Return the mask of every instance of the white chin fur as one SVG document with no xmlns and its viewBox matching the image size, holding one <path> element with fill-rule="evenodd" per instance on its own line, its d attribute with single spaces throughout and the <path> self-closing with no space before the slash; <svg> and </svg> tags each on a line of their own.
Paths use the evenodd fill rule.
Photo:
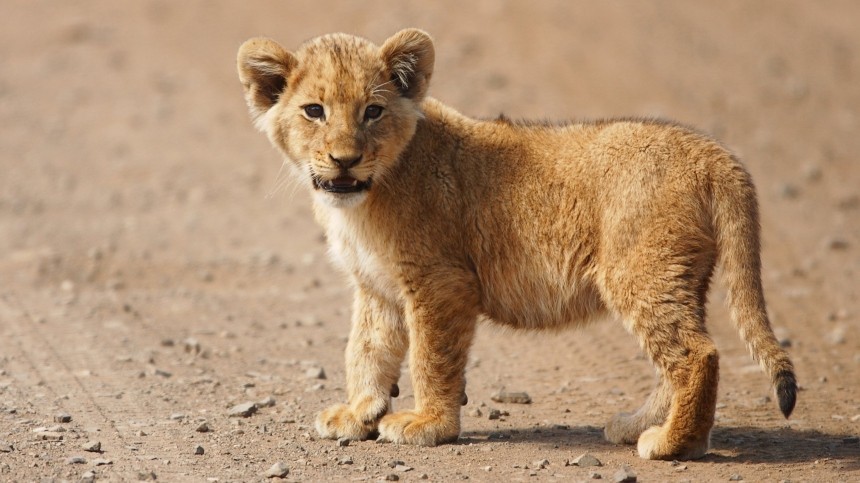
<svg viewBox="0 0 860 483">
<path fill-rule="evenodd" d="M 331 193 L 321 190 L 314 190 L 313 195 L 314 201 L 321 204 L 329 207 L 342 209 L 355 207 L 362 203 L 367 198 L 367 192 L 363 191 L 354 193 Z"/>
</svg>

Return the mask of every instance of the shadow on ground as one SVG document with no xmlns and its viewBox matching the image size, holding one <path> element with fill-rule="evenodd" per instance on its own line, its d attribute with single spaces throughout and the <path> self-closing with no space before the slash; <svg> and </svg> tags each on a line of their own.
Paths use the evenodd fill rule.
<svg viewBox="0 0 860 483">
<path fill-rule="evenodd" d="M 743 427 L 716 427 L 712 434 L 712 451 L 699 461 L 719 463 L 812 463 L 818 460 L 838 460 L 844 463 L 839 469 L 850 471 L 860 471 L 860 445 L 855 436 L 828 434 L 813 430 L 796 430 L 788 428 L 774 429 Z M 514 429 L 493 432 L 481 431 L 466 432 L 459 440 L 460 444 L 479 443 L 489 441 L 508 441 L 512 443 L 522 442 L 553 445 L 560 448 L 571 447 L 620 447 L 604 440 L 602 428 L 590 426 L 568 428 Z"/>
</svg>

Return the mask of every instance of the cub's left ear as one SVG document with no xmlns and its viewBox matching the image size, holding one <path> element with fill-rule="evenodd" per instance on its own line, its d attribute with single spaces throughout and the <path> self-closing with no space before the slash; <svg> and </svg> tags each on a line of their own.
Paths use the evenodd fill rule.
<svg viewBox="0 0 860 483">
<path fill-rule="evenodd" d="M 243 43 L 239 50 L 237 58 L 237 67 L 240 80 L 244 88 L 246 101 L 248 105 L 251 116 L 258 128 L 265 129 L 259 123 L 263 115 L 276 103 L 286 87 L 288 75 L 297 66 L 297 60 L 293 55 L 274 41 L 266 38 L 253 38 Z"/>
<path fill-rule="evenodd" d="M 421 30 L 415 28 L 402 30 L 391 37 L 381 47 L 382 58 L 389 70 L 393 83 L 404 97 L 419 101 L 426 95 L 435 62 L 435 51 L 432 39 L 427 33 Z"/>
</svg>

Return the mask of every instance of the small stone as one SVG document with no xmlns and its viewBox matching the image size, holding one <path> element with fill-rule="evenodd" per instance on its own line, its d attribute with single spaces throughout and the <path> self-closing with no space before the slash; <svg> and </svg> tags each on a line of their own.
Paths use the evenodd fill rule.
<svg viewBox="0 0 860 483">
<path fill-rule="evenodd" d="M 267 407 L 272 407 L 276 405 L 276 401 L 274 397 L 270 396 L 268 396 L 257 403 L 258 408 Z"/>
<path fill-rule="evenodd" d="M 482 411 L 478 408 L 477 407 L 470 409 L 467 414 L 471 417 L 482 417 L 483 415 Z"/>
<path fill-rule="evenodd" d="M 64 438 L 63 434 L 59 432 L 46 431 L 37 433 L 36 438 L 37 440 L 54 441 L 62 441 Z"/>
<path fill-rule="evenodd" d="M 394 468 L 399 465 L 405 465 L 405 462 L 404 462 L 400 460 L 393 460 L 386 464 L 389 466 L 387 467 Z"/>
<path fill-rule="evenodd" d="M 256 412 L 257 408 L 256 404 L 252 402 L 245 402 L 247 403 L 238 404 L 230 408 L 228 412 L 228 417 L 241 417 L 245 418 L 249 417 Z"/>
<path fill-rule="evenodd" d="M 101 441 L 91 440 L 81 445 L 82 449 L 89 452 L 101 452 Z"/>
<path fill-rule="evenodd" d="M 491 408 L 488 413 L 488 419 L 491 420 L 496 420 L 500 419 L 501 415 L 501 411 L 497 409 Z"/>
<path fill-rule="evenodd" d="M 192 338 L 188 338 L 183 341 L 184 352 L 195 355 L 199 355 L 201 353 L 202 349 L 200 342 L 196 339 Z"/>
<path fill-rule="evenodd" d="M 80 456 L 74 456 L 66 459 L 65 462 L 68 464 L 84 464 L 86 463 L 86 459 Z"/>
<path fill-rule="evenodd" d="M 513 404 L 530 404 L 532 401 L 531 397 L 525 392 L 512 392 L 500 391 L 490 397 L 494 402 Z"/>
<path fill-rule="evenodd" d="M 613 476 L 613 481 L 616 483 L 633 483 L 637 481 L 637 475 L 629 466 L 623 465 Z"/>
<path fill-rule="evenodd" d="M 568 466 L 591 467 L 599 467 L 603 464 L 595 457 L 589 453 L 585 453 L 572 460 L 568 460 Z"/>
<path fill-rule="evenodd" d="M 80 483 L 91 483 L 95 482 L 95 474 L 91 471 L 86 471 L 88 472 L 84 472 L 81 476 Z"/>
<path fill-rule="evenodd" d="M 305 373 L 305 377 L 309 379 L 327 379 L 326 373 L 322 367 L 312 367 L 307 369 Z"/>
<path fill-rule="evenodd" d="M 339 459 L 338 460 L 338 465 L 351 465 L 354 463 L 353 459 L 349 456 L 344 456 Z"/>
<path fill-rule="evenodd" d="M 175 420 L 177 421 L 182 420 L 186 417 L 184 413 L 172 413 L 169 417 L 170 420 Z"/>
<path fill-rule="evenodd" d="M 100 458 L 92 460 L 92 464 L 95 466 L 99 466 L 110 465 L 113 463 L 111 459 L 105 459 Z"/>
<path fill-rule="evenodd" d="M 414 468 L 411 467 L 407 465 L 401 464 L 394 466 L 394 470 L 401 472 L 408 472 L 413 470 Z"/>
<path fill-rule="evenodd" d="M 385 481 L 399 481 L 400 477 L 396 474 L 389 474 L 385 476 Z"/>
<path fill-rule="evenodd" d="M 277 462 L 270 467 L 264 474 L 265 477 L 270 478 L 285 478 L 289 473 L 289 468 L 285 463 L 281 462 Z"/>
<path fill-rule="evenodd" d="M 538 460 L 534 461 L 531 463 L 531 467 L 535 469 L 543 469 L 549 466 L 550 462 L 546 459 L 541 459 L 543 460 Z"/>
<path fill-rule="evenodd" d="M 72 420 L 72 416 L 66 413 L 56 413 L 53 418 L 54 422 L 61 423 L 68 423 Z"/>
<path fill-rule="evenodd" d="M 429 475 L 426 473 L 422 473 L 418 475 L 418 478 L 422 480 L 426 480 L 429 479 Z"/>
<path fill-rule="evenodd" d="M 490 472 L 492 470 L 492 466 L 485 466 L 481 468 L 486 472 Z"/>
<path fill-rule="evenodd" d="M 589 473 L 589 478 L 592 479 L 602 479 L 602 475 L 600 473 L 592 471 L 592 472 Z"/>
<path fill-rule="evenodd" d="M 8 453 L 13 451 L 14 450 L 13 446 L 9 443 L 4 441 L 0 441 L 0 452 Z"/>
<path fill-rule="evenodd" d="M 205 433 L 210 432 L 211 428 L 205 420 L 198 425 L 195 429 L 196 432 Z"/>
<path fill-rule="evenodd" d="M 738 474 L 734 474 L 729 477 L 729 481 L 742 481 L 745 479 L 740 475 Z"/>
<path fill-rule="evenodd" d="M 346 447 L 350 445 L 350 439 L 346 437 L 342 437 L 337 440 L 338 447 Z"/>
</svg>

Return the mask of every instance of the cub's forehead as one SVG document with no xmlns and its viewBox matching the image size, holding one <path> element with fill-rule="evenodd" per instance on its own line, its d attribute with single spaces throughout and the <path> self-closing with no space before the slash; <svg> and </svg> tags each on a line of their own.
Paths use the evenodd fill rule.
<svg viewBox="0 0 860 483">
<path fill-rule="evenodd" d="M 330 102 L 354 100 L 359 97 L 365 97 L 387 87 L 393 91 L 393 86 L 387 85 L 384 76 L 384 65 L 377 46 L 363 38 L 345 34 L 331 34 L 316 38 L 303 44 L 296 53 L 298 64 L 298 88 L 307 95 L 318 96 L 322 100 Z"/>
</svg>

